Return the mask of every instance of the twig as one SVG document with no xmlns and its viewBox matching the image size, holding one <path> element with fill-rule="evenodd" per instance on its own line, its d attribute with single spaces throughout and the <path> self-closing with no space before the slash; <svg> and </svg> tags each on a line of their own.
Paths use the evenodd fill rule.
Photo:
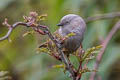
<svg viewBox="0 0 120 80">
<path fill-rule="evenodd" d="M 80 80 L 82 75 L 83 74 L 78 72 L 81 70 L 82 70 L 82 61 L 80 61 L 79 64 L 78 71 L 77 69 L 77 74 L 80 74 L 77 76 L 77 80 Z"/>
<path fill-rule="evenodd" d="M 7 39 L 9 37 L 13 30 L 15 28 L 19 25 L 26 25 L 26 26 L 28 25 L 23 22 L 17 22 L 11 26 L 9 24 L 9 29 L 6 35 L 0 38 L 0 41 Z M 4 23 L 2 24 L 7 25 L 8 25 L 8 21 L 7 23 L 6 18 Z"/>
<path fill-rule="evenodd" d="M 86 23 L 93 21 L 105 19 L 117 18 L 120 17 L 120 12 L 115 12 L 111 13 L 101 14 L 99 14 L 95 16 L 89 17 L 85 19 Z"/>
<path fill-rule="evenodd" d="M 97 70 L 101 61 L 102 57 L 107 46 L 112 37 L 117 31 L 118 30 L 120 29 L 120 22 L 119 20 L 111 30 L 106 38 L 103 42 L 102 45 L 103 46 L 96 59 L 96 61 L 94 65 L 94 69 Z M 96 72 L 92 72 L 90 78 L 90 80 L 94 80 L 95 76 L 96 76 Z"/>
</svg>

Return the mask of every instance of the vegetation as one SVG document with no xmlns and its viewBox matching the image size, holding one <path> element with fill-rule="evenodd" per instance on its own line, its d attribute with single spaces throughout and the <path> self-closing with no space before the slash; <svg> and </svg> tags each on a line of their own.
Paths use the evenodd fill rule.
<svg viewBox="0 0 120 80">
<path fill-rule="evenodd" d="M 27 24 L 27 21 L 26 16 L 24 16 L 24 20 L 21 16 L 26 15 L 30 12 L 35 11 L 39 14 L 43 14 L 47 13 L 48 15 L 45 21 L 44 18 L 45 17 L 37 16 L 36 20 L 37 22 L 40 20 L 44 20 L 40 22 L 40 24 L 48 26 L 51 32 L 53 33 L 57 28 L 57 26 L 55 26 L 63 15 L 71 13 L 77 14 L 81 16 L 86 20 L 87 26 L 87 31 L 84 40 L 83 44 L 83 48 L 85 51 L 84 55 L 82 55 L 82 59 L 79 59 L 81 57 L 78 57 L 77 53 L 77 51 L 75 56 L 70 56 L 70 59 L 75 68 L 79 66 L 78 64 L 82 60 L 83 66 L 87 63 L 87 67 L 80 70 L 80 73 L 87 73 L 82 75 L 82 80 L 91 80 L 95 79 L 106 80 L 110 80 L 110 78 L 108 77 L 112 77 L 112 79 L 111 80 L 117 80 L 114 78 L 120 78 L 118 77 L 113 77 L 115 76 L 110 74 L 113 69 L 112 65 L 115 61 L 119 60 L 119 51 L 120 53 L 119 46 L 120 48 L 119 41 L 120 41 L 119 36 L 120 36 L 119 32 L 117 32 L 119 29 L 120 22 L 118 21 L 120 14 L 118 11 L 120 9 L 118 9 L 120 2 L 119 0 L 109 0 L 111 1 L 95 0 L 91 1 L 87 0 L 37 0 L 1 0 L 0 3 L 1 4 L 0 9 L 0 23 L 2 23 L 4 19 L 4 18 L 8 18 L 8 23 L 6 19 L 5 21 L 5 25 L 9 27 L 9 31 L 10 29 L 9 24 L 13 24 L 18 21 L 23 21 Z M 9 40 L 0 41 L 0 66 L 1 74 L 0 76 L 3 80 L 7 78 L 7 79 L 12 80 L 65 80 L 72 80 L 69 78 L 69 74 L 70 73 L 66 72 L 66 76 L 63 72 L 64 69 L 58 69 L 60 68 L 64 68 L 64 65 L 62 64 L 54 58 L 49 56 L 45 54 L 34 54 L 36 53 L 36 48 L 47 39 L 49 38 L 49 37 L 36 34 L 33 30 L 35 30 L 33 28 L 17 27 L 17 29 L 16 27 L 11 35 L 10 34 Z M 4 25 L 0 25 L 0 37 L 4 36 L 7 32 L 7 28 L 1 26 L 3 26 Z M 41 50 L 37 50 L 37 51 L 52 54 L 48 51 L 50 50 L 42 49 Z M 103 46 L 100 52 L 95 50 L 100 48 L 101 47 L 96 45 L 101 45 L 101 42 Z M 90 73 L 91 75 L 96 74 L 98 75 L 95 77 L 90 77 Z M 9 76 L 4 78 L 4 74 Z M 97 56 L 97 61 L 94 56 Z M 97 47 L 95 47 L 91 48 L 89 47 L 95 46 Z M 97 64 L 97 67 L 93 64 Z M 26 37 L 27 34 L 31 34 L 27 36 Z M 68 37 L 72 35 L 68 35 L 67 37 Z M 95 53 L 100 53 L 98 54 L 93 54 Z M 45 16 L 47 15 L 43 15 L 41 16 Z M 87 62 L 88 60 L 89 62 L 88 64 Z M 118 74 L 120 73 L 116 73 L 114 74 Z M 51 67 L 54 66 L 54 68 Z M 92 70 L 93 73 L 91 73 Z M 96 14 L 101 14 L 99 15 Z"/>
</svg>

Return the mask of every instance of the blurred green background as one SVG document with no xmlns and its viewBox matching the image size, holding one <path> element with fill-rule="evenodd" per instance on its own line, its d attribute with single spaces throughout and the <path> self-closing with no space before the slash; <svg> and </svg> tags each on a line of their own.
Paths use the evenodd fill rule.
<svg viewBox="0 0 120 80">
<path fill-rule="evenodd" d="M 39 45 L 40 43 L 44 42 L 47 37 L 48 36 L 42 36 L 36 33 L 37 34 L 32 34 L 25 37 L 21 37 L 28 29 L 29 28 L 21 27 L 17 27 L 13 32 L 11 36 L 10 37 L 12 41 L 13 42 L 9 43 L 8 40 L 2 41 L 0 43 L 0 71 L 9 71 L 9 75 L 13 78 L 9 80 L 72 80 L 68 77 L 68 73 L 64 74 L 62 69 L 54 69 L 50 67 L 55 64 L 60 64 L 60 62 L 56 60 L 52 57 L 46 54 L 36 54 L 36 49 Z M 40 23 L 49 26 L 51 31 L 53 32 L 58 28 L 56 25 L 59 21 L 62 16 L 72 13 L 77 14 L 84 18 L 98 14 L 102 14 L 111 12 L 115 12 L 120 11 L 120 0 L 0 0 L 0 37 L 2 37 L 6 33 L 8 29 L 1 24 L 4 20 L 4 18 L 8 18 L 10 24 L 12 24 L 17 21 L 23 21 L 22 15 L 28 15 L 30 11 L 35 11 L 40 14 L 48 14 L 48 16 L 45 21 L 44 21 Z M 103 57 L 102 61 L 100 65 L 98 74 L 102 77 L 102 80 L 120 80 L 120 31 L 118 31 L 113 37 L 108 46 Z M 87 29 L 85 37 L 83 44 L 84 49 L 90 48 L 90 47 L 94 46 L 99 45 L 101 41 L 105 39 L 108 33 L 111 29 L 118 19 L 119 18 L 114 18 L 116 19 L 110 19 L 102 20 L 91 22 L 87 24 Z M 82 76 L 82 80 L 89 80 L 89 77 L 90 73 L 86 73 Z M 93 60 L 87 65 L 92 69 L 93 69 L 93 65 L 95 60 Z M 75 60 L 77 59 L 71 58 Z"/>
</svg>

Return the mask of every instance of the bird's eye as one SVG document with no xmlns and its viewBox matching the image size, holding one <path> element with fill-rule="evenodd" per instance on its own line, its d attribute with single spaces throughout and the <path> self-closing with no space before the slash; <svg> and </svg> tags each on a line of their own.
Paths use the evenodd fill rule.
<svg viewBox="0 0 120 80">
<path fill-rule="evenodd" d="M 66 21 L 66 24 L 70 22 Z"/>
</svg>

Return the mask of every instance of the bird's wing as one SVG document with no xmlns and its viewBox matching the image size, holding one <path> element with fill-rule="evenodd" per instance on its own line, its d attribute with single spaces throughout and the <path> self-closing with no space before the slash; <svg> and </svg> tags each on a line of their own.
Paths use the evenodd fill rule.
<svg viewBox="0 0 120 80">
<path fill-rule="evenodd" d="M 40 45 L 38 48 L 44 48 L 48 47 L 53 46 L 54 43 L 49 39 L 47 41 L 41 44 Z M 61 34 L 60 36 L 57 29 L 53 34 L 54 38 L 58 39 L 59 40 L 63 39 L 62 38 Z"/>
</svg>

